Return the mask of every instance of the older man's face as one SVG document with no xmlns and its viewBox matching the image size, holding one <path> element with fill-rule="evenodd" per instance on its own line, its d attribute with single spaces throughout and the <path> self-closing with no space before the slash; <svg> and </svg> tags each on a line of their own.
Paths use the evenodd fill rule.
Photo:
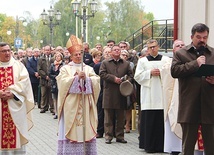
<svg viewBox="0 0 214 155">
<path fill-rule="evenodd" d="M 175 52 L 184 47 L 185 45 L 183 41 L 177 40 L 179 41 L 175 41 L 174 44 L 173 52 Z"/>
<path fill-rule="evenodd" d="M 76 51 L 72 53 L 71 56 L 73 62 L 79 64 L 81 63 L 82 57 L 82 52 L 80 51 Z"/>
</svg>

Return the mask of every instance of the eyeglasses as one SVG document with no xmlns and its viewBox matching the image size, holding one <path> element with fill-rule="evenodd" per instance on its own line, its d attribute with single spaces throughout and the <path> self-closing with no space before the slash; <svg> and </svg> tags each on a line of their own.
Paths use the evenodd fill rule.
<svg viewBox="0 0 214 155">
<path fill-rule="evenodd" d="M 5 50 L 1 50 L 0 52 L 3 53 L 11 52 L 11 49 L 7 49 Z"/>
<path fill-rule="evenodd" d="M 182 47 L 186 45 L 183 44 L 179 44 L 174 47 Z"/>
<path fill-rule="evenodd" d="M 149 49 L 153 49 L 157 47 L 157 45 L 155 46 L 148 47 Z"/>
</svg>

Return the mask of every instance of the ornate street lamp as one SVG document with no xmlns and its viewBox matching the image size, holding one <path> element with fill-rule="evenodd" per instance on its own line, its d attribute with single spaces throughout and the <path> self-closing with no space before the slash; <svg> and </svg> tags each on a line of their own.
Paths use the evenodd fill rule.
<svg viewBox="0 0 214 155">
<path fill-rule="evenodd" d="M 81 0 L 81 2 L 79 2 L 76 0 L 72 3 L 73 8 L 73 12 L 74 12 L 76 17 L 79 17 L 82 21 L 83 19 L 83 41 L 86 41 L 86 22 L 90 17 L 94 17 L 95 14 L 97 10 L 96 11 L 97 2 L 96 2 L 93 0 L 89 3 L 88 2 L 88 0 Z M 91 13 L 92 14 L 86 14 L 88 7 L 88 5 L 90 5 Z M 81 5 L 83 15 L 82 13 L 82 15 L 78 14 L 80 5 Z"/>
<path fill-rule="evenodd" d="M 58 25 L 60 24 L 61 16 L 61 14 L 58 9 L 56 12 L 56 14 L 53 8 L 52 7 L 51 5 L 49 10 L 48 11 L 48 15 L 45 11 L 45 8 L 41 14 L 42 22 L 43 20 L 43 25 L 48 25 L 50 30 L 50 45 L 53 46 L 53 28 Z"/>
<path fill-rule="evenodd" d="M 15 37 L 14 44 L 16 51 L 20 48 L 22 47 L 22 40 L 19 36 L 19 24 L 21 20 L 23 26 L 26 27 L 28 23 L 27 24 L 27 20 L 23 17 L 20 17 L 16 16 L 16 25 L 12 28 L 15 28 Z M 11 35 L 12 33 L 13 32 L 9 29 L 8 31 L 7 29 L 7 35 Z"/>
<path fill-rule="evenodd" d="M 24 17 L 20 17 L 16 16 L 16 26 L 15 30 L 16 38 L 20 37 L 19 36 L 19 21 L 22 21 L 23 26 L 27 27 L 25 26 L 27 26 L 27 22 L 25 18 Z"/>
</svg>

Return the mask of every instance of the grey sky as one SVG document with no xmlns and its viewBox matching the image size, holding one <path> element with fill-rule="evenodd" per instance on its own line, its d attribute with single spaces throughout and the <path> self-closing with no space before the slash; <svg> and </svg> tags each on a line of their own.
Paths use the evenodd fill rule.
<svg viewBox="0 0 214 155">
<path fill-rule="evenodd" d="M 9 16 L 11 16 L 15 17 L 16 15 L 20 16 L 24 16 L 24 11 L 30 11 L 33 16 L 33 18 L 38 19 L 43 10 L 44 9 L 48 10 L 53 2 L 58 1 L 56 0 L 17 0 L 19 1 L 11 0 L 0 0 L 0 13 L 5 13 Z M 140 1 L 145 8 L 145 12 L 153 12 L 155 19 L 172 19 L 173 17 L 173 5 L 174 1 L 172 0 L 140 0 Z M 107 2 L 116 1 L 120 1 L 118 0 L 102 0 L 102 2 L 109 1 Z"/>
</svg>

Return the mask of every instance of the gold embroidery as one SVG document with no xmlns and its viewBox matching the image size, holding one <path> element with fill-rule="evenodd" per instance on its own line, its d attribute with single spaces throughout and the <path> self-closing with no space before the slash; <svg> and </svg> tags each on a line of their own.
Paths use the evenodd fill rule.
<svg viewBox="0 0 214 155">
<path fill-rule="evenodd" d="M 16 128 L 11 116 L 8 106 L 8 102 L 4 100 L 1 100 L 2 104 L 2 129 L 1 133 L 2 137 L 1 148 L 16 148 Z M 1 90 L 6 89 L 11 85 L 13 84 L 13 72 L 12 67 L 4 67 L 6 68 L 1 67 L 0 70 L 0 88 Z"/>
<path fill-rule="evenodd" d="M 203 150 L 204 149 L 203 142 L 202 134 L 201 129 L 201 124 L 198 129 L 198 148 L 199 150 Z"/>
</svg>

